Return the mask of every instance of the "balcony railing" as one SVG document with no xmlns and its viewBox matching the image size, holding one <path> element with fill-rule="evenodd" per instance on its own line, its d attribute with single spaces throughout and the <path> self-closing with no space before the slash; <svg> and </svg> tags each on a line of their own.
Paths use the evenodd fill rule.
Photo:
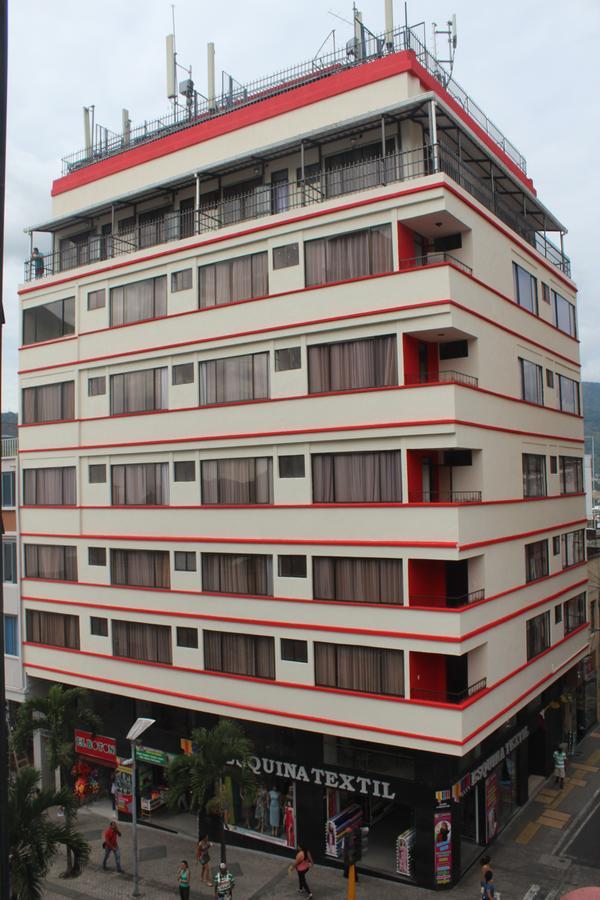
<svg viewBox="0 0 600 900">
<path fill-rule="evenodd" d="M 8 438 L 2 438 L 2 443 L 1 450 L 3 458 L 14 457 L 17 455 L 18 449 L 18 437 L 10 437 Z"/>
<path fill-rule="evenodd" d="M 463 690 L 458 692 L 454 692 L 424 689 L 415 687 L 410 689 L 410 699 L 459 705 L 487 688 L 487 679 L 483 678 L 478 681 L 470 685 Z"/>
<path fill-rule="evenodd" d="M 145 248 L 217 230 L 238 223 L 303 208 L 378 186 L 407 181 L 435 173 L 436 158 L 440 168 L 524 238 L 558 268 L 570 276 L 570 262 L 550 241 L 527 229 L 515 214 L 446 147 L 439 145 L 435 154 L 429 146 L 365 160 L 345 166 L 322 170 L 294 182 L 259 185 L 252 190 L 214 200 L 201 201 L 197 209 L 176 210 L 115 235 L 93 235 L 64 249 L 25 261 L 25 282 L 95 262 L 132 253 Z M 444 253 L 429 253 L 412 259 L 414 267 L 442 261 L 450 262 L 471 274 L 472 269 L 455 257 Z"/>
<path fill-rule="evenodd" d="M 443 370 L 435 374 L 423 373 L 415 373 L 411 372 L 405 373 L 405 385 L 427 384 L 450 383 L 456 383 L 474 387 L 478 387 L 478 378 L 455 370 Z"/>
<path fill-rule="evenodd" d="M 480 503 L 482 498 L 482 491 L 457 491 L 451 490 L 447 491 L 431 490 L 427 492 L 409 492 L 408 497 L 409 502 L 420 503 Z"/>
<path fill-rule="evenodd" d="M 479 590 L 460 595 L 424 595 L 410 594 L 409 603 L 410 606 L 425 606 L 455 608 L 461 608 L 485 599 L 485 589 Z"/>
</svg>

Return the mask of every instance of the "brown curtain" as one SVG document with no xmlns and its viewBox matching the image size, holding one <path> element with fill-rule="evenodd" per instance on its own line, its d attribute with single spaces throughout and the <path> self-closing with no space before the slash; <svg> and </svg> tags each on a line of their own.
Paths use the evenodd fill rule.
<svg viewBox="0 0 600 900">
<path fill-rule="evenodd" d="M 166 409 L 168 402 L 168 367 L 159 368 L 125 373 L 111 376 L 111 415 L 143 411 Z"/>
<path fill-rule="evenodd" d="M 386 335 L 376 337 L 329 344 L 316 345 L 308 347 L 309 393 L 356 389 L 393 385 L 398 383 L 396 340 L 396 335 Z"/>
<path fill-rule="evenodd" d="M 309 286 L 339 281 L 392 271 L 393 263 L 391 225 L 383 225 L 369 229 L 306 242 L 305 247 L 305 284 Z"/>
<path fill-rule="evenodd" d="M 525 545 L 527 581 L 532 581 L 542 577 L 548 574 L 548 540 L 543 540 Z"/>
<path fill-rule="evenodd" d="M 28 424 L 55 421 L 68 420 L 74 419 L 74 381 L 23 389 L 23 423 Z"/>
<path fill-rule="evenodd" d="M 524 497 L 534 497 L 545 496 L 547 492 L 546 485 L 546 460 L 545 456 L 536 454 L 522 454 L 523 481 L 523 491 Z"/>
<path fill-rule="evenodd" d="M 171 628 L 167 626 L 119 620 L 112 620 L 113 654 L 118 657 L 153 662 L 172 664 L 172 651 Z"/>
<path fill-rule="evenodd" d="M 80 649 L 79 623 L 79 616 L 45 612 L 34 610 L 26 610 L 26 622 L 27 640 L 36 643 L 73 649 Z"/>
<path fill-rule="evenodd" d="M 56 468 L 27 469 L 23 470 L 23 501 L 25 505 L 76 505 L 76 467 L 60 467 Z"/>
<path fill-rule="evenodd" d="M 315 642 L 314 646 L 315 658 L 315 682 L 319 685 L 371 693 L 396 696 L 404 696 L 404 664 L 402 651 L 367 647 L 330 644 Z"/>
<path fill-rule="evenodd" d="M 272 556 L 253 554 L 202 553 L 202 591 L 212 592 L 267 596 L 272 596 L 273 592 L 272 579 Z"/>
<path fill-rule="evenodd" d="M 77 547 L 69 546 L 42 544 L 24 544 L 25 577 L 54 580 L 77 581 Z"/>
<path fill-rule="evenodd" d="M 202 462 L 201 468 L 202 488 L 202 504 L 271 504 L 273 500 L 272 477 L 272 459 L 265 457 L 245 458 L 213 460 Z"/>
<path fill-rule="evenodd" d="M 204 669 L 270 679 L 275 679 L 275 666 L 274 639 L 270 637 L 241 634 L 236 634 L 204 630 L 203 634 L 204 644 Z"/>
<path fill-rule="evenodd" d="M 150 463 L 146 464 L 133 464 L 111 466 L 112 484 L 112 505 L 168 505 L 169 499 L 169 470 L 168 463 Z"/>
<path fill-rule="evenodd" d="M 209 361 L 200 363 L 200 406 L 218 403 L 239 402 L 247 400 L 264 399 L 269 396 L 269 354 L 265 352 Z"/>
<path fill-rule="evenodd" d="M 166 588 L 170 588 L 170 563 L 168 551 L 111 549 L 111 583 L 127 586 L 136 586 Z"/>
<path fill-rule="evenodd" d="M 573 457 L 559 456 L 560 466 L 561 493 L 578 493 L 583 492 L 583 460 L 579 457 Z"/>
<path fill-rule="evenodd" d="M 376 451 L 370 452 L 332 454 L 313 454 L 311 458 L 313 479 L 313 502 L 331 503 L 342 502 L 402 502 L 401 451 Z"/>
<path fill-rule="evenodd" d="M 330 557 L 313 557 L 313 596 L 317 599 L 372 603 L 403 604 L 402 559 L 385 559 Z"/>
<path fill-rule="evenodd" d="M 114 326 L 166 315 L 167 309 L 167 282 L 166 275 L 155 278 L 147 279 L 111 289 L 110 294 L 110 325 Z"/>
<path fill-rule="evenodd" d="M 227 304 L 241 300 L 268 295 L 268 259 L 266 251 L 224 261 L 199 268 L 199 307 L 203 308 Z"/>
</svg>

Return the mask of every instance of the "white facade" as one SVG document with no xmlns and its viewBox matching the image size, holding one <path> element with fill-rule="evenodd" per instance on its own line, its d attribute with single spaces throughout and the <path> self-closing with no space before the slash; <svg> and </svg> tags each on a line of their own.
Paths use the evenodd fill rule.
<svg viewBox="0 0 600 900">
<path fill-rule="evenodd" d="M 22 653 L 23 624 L 21 610 L 19 583 L 18 514 L 17 494 L 18 484 L 17 438 L 3 438 L 2 443 L 2 512 L 4 531 L 2 538 L 3 562 L 3 594 L 6 698 L 11 701 L 22 702 L 25 694 L 25 678 Z"/>
</svg>

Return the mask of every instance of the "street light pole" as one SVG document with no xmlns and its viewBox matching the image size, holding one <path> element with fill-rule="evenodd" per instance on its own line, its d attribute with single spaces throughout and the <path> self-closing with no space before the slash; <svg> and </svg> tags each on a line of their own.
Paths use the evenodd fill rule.
<svg viewBox="0 0 600 900">
<path fill-rule="evenodd" d="M 133 853 L 133 885 L 132 898 L 138 898 L 142 895 L 139 889 L 139 857 L 138 848 L 137 817 L 136 752 L 139 739 L 144 732 L 155 723 L 156 720 L 148 718 L 138 718 L 133 725 L 126 737 L 131 746 L 132 760 L 132 827 L 133 831 L 132 835 Z"/>
</svg>

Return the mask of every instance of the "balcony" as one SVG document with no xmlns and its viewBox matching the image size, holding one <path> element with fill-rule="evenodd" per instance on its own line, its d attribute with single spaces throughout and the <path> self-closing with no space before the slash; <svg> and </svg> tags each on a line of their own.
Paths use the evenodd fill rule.
<svg viewBox="0 0 600 900">
<path fill-rule="evenodd" d="M 435 595 L 426 595 L 410 594 L 410 605 L 413 606 L 451 608 L 462 608 L 485 599 L 485 590 L 482 589 L 459 595 L 450 595 L 446 593 Z"/>
<path fill-rule="evenodd" d="M 411 652 L 409 665 L 410 679 L 410 699 L 458 705 L 485 690 L 488 680 L 483 676 L 474 682 L 469 682 L 469 653 L 459 656 L 447 656 L 443 654 Z"/>
<path fill-rule="evenodd" d="M 405 384 L 409 385 L 426 384 L 460 384 L 472 387 L 478 387 L 478 378 L 456 370 L 445 370 L 436 372 L 405 372 Z"/>
<path fill-rule="evenodd" d="M 482 499 L 482 492 L 471 487 L 473 480 L 473 468 L 478 466 L 481 451 L 473 451 L 467 448 L 452 448 L 443 450 L 433 449 L 407 450 L 407 459 L 408 501 L 414 503 L 480 503 Z"/>
<path fill-rule="evenodd" d="M 430 559 L 408 559 L 408 570 L 409 604 L 412 607 L 431 607 L 445 609 L 458 609 L 466 607 L 485 598 L 485 589 L 470 590 L 470 581 L 481 582 L 483 575 L 481 568 L 482 557 L 475 557 L 471 559 L 455 561 Z"/>
<path fill-rule="evenodd" d="M 415 688 L 411 690 L 411 699 L 439 703 L 446 703 L 456 705 L 462 704 L 468 699 L 485 690 L 487 686 L 487 678 L 482 678 L 460 691 L 455 692 L 440 690 L 430 690 L 422 688 Z"/>
</svg>

